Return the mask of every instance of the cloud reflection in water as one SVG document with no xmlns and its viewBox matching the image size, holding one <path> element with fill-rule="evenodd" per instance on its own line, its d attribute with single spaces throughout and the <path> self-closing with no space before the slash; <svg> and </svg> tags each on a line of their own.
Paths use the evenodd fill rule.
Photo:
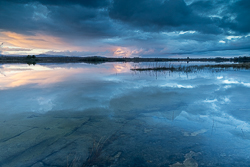
<svg viewBox="0 0 250 167">
<path fill-rule="evenodd" d="M 170 75 L 159 75 L 157 79 L 153 76 L 141 73 L 135 74 L 129 70 L 133 64 L 115 64 L 109 63 L 100 65 L 74 64 L 48 65 L 29 66 L 27 65 L 2 65 L 2 69 L 7 76 L 1 76 L 0 86 L 1 84 L 0 97 L 1 102 L 0 109 L 0 115 L 34 112 L 32 113 L 40 113 L 44 115 L 55 112 L 71 114 L 79 112 L 86 113 L 88 116 L 101 115 L 101 118 L 116 122 L 122 119 L 138 121 L 142 121 L 145 127 L 143 133 L 149 133 L 153 131 L 153 127 L 160 128 L 171 128 L 183 137 L 177 141 L 189 141 L 197 140 L 196 142 L 203 143 L 199 147 L 204 151 L 213 152 L 217 150 L 218 153 L 236 156 L 245 157 L 247 149 L 239 149 L 235 154 L 232 148 L 239 148 L 250 147 L 249 141 L 250 137 L 250 127 L 249 122 L 250 118 L 249 109 L 250 89 L 248 85 L 242 83 L 249 83 L 249 71 L 225 71 L 218 73 L 193 73 L 188 75 L 181 73 L 174 73 Z"/>
</svg>

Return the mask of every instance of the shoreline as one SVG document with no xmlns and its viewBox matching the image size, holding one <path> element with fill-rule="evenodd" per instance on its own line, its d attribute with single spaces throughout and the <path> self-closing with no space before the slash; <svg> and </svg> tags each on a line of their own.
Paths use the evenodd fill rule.
<svg viewBox="0 0 250 167">
<path fill-rule="evenodd" d="M 118 58 L 100 57 L 96 56 L 90 57 L 32 57 L 34 58 L 23 56 L 0 56 L 0 62 L 1 64 L 14 63 L 37 64 L 42 63 L 84 63 L 97 64 L 109 62 L 133 62 L 137 63 L 142 62 L 219 62 L 236 62 L 234 63 L 243 62 L 250 62 L 250 57 L 243 57 L 225 58 L 221 57 L 209 58 L 188 58 L 190 57 L 184 58 L 141 58 L 137 57 L 129 58 Z"/>
</svg>

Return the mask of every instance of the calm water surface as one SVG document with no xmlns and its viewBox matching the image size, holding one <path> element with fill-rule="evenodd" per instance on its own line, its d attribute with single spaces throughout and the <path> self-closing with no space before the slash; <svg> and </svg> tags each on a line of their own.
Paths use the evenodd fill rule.
<svg viewBox="0 0 250 167">
<path fill-rule="evenodd" d="M 174 167 L 219 166 L 250 166 L 250 71 L 244 70 L 237 71 L 231 70 L 216 72 L 208 70 L 189 73 L 176 72 L 172 73 L 166 72 L 134 72 L 129 69 L 135 66 L 148 66 L 148 64 L 118 63 L 108 63 L 99 65 L 81 64 L 49 64 L 30 66 L 23 64 L 10 64 L 0 65 L 0 167 L 45 167 L 52 166 L 56 167 L 77 166 L 150 166 Z"/>
</svg>

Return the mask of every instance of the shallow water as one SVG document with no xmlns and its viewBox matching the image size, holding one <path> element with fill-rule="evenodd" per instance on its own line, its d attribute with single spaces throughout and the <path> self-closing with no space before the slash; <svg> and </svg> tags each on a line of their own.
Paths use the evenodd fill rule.
<svg viewBox="0 0 250 167">
<path fill-rule="evenodd" d="M 207 70 L 189 73 L 175 72 L 134 72 L 129 69 L 138 66 L 148 66 L 148 64 L 118 63 L 106 63 L 97 65 L 85 64 L 49 64 L 30 66 L 23 64 L 6 64 L 0 66 L 0 126 L 0 166 L 6 167 L 15 166 L 25 167 L 66 166 L 170 166 L 250 166 L 250 102 L 250 71 L 244 70 L 224 70 L 218 72 Z"/>
</svg>

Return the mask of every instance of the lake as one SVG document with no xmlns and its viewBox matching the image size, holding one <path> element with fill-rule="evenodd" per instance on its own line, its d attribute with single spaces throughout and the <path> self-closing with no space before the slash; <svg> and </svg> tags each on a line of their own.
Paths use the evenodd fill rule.
<svg viewBox="0 0 250 167">
<path fill-rule="evenodd" d="M 250 70 L 236 70 L 232 69 L 220 70 L 214 70 L 208 69 L 189 72 L 149 71 L 138 72 L 129 70 L 137 65 L 142 67 L 153 65 L 145 63 L 121 63 L 87 64 L 39 64 L 30 66 L 25 64 L 0 64 L 0 135 L 0 167 L 48 167 L 113 166 L 168 167 L 225 166 L 250 166 Z M 180 63 L 171 63 L 178 67 Z M 190 64 L 181 63 L 185 66 L 189 66 Z"/>
</svg>

